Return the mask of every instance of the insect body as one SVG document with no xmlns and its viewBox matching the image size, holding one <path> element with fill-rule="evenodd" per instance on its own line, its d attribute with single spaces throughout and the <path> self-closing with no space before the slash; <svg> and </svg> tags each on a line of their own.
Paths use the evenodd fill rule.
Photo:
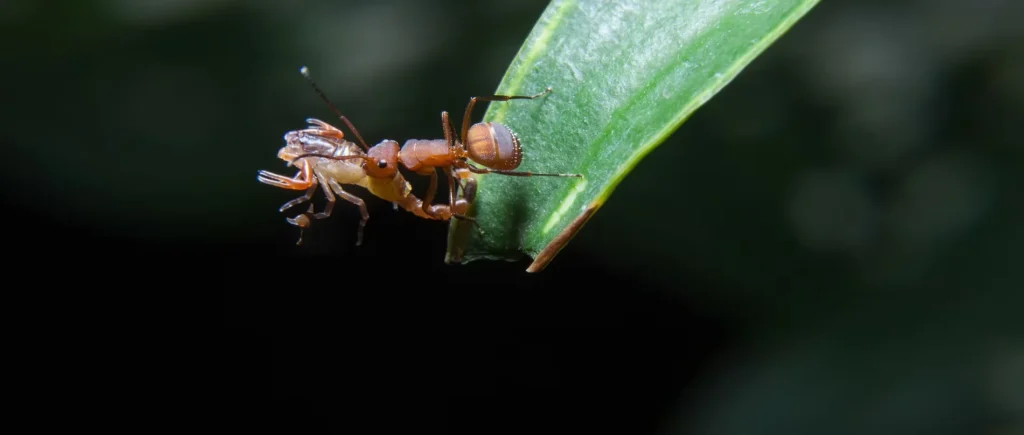
<svg viewBox="0 0 1024 435">
<path fill-rule="evenodd" d="M 384 140 L 370 148 L 351 122 L 337 109 L 317 86 L 304 66 L 300 71 L 319 95 L 349 128 L 359 141 L 358 145 L 346 140 L 342 131 L 317 119 L 308 120 L 314 127 L 290 132 L 285 135 L 286 145 L 277 153 L 280 158 L 299 168 L 299 173 L 291 178 L 263 171 L 258 175 L 261 182 L 292 190 L 306 190 L 306 194 L 281 206 L 281 211 L 311 199 L 318 184 L 323 184 L 328 203 L 323 212 L 317 213 L 310 211 L 287 221 L 302 228 L 308 227 L 313 219 L 329 217 L 335 202 L 334 193 L 359 206 L 362 214 L 357 241 L 359 246 L 368 216 L 364 201 L 340 188 L 343 183 L 364 186 L 373 194 L 423 218 L 442 220 L 457 218 L 476 221 L 465 214 L 476 193 L 476 182 L 472 174 L 495 173 L 514 176 L 550 176 L 583 178 L 583 174 L 562 174 L 515 171 L 522 162 L 522 148 L 520 138 L 504 124 L 493 122 L 470 123 L 473 109 L 477 101 L 508 101 L 514 99 L 534 99 L 551 92 L 551 87 L 534 96 L 514 96 L 496 95 L 471 98 L 465 112 L 461 134 L 457 136 L 446 111 L 442 112 L 443 139 L 410 139 L 401 148 L 395 140 Z M 398 170 L 399 164 L 419 174 L 430 176 L 430 183 L 423 201 L 411 193 L 411 187 Z M 444 167 L 449 184 L 449 205 L 432 204 L 437 191 L 437 170 Z M 464 190 L 463 198 L 456 199 L 458 187 Z M 472 165 L 469 160 L 483 166 Z"/>
<path fill-rule="evenodd" d="M 397 169 L 398 163 L 417 174 L 430 175 L 430 184 L 422 204 L 422 212 L 436 219 L 448 219 L 435 213 L 432 203 L 437 191 L 437 169 L 444 168 L 449 186 L 449 212 L 452 208 L 458 209 L 451 217 L 475 221 L 457 207 L 456 194 L 459 186 L 470 196 L 469 192 L 476 192 L 476 181 L 471 174 L 495 173 L 514 176 L 550 176 L 583 178 L 583 174 L 561 174 L 515 171 L 522 163 L 522 146 L 519 137 L 505 125 L 497 122 L 485 122 L 470 124 L 474 106 L 479 101 L 508 101 L 514 99 L 535 99 L 553 91 L 549 86 L 545 91 L 533 96 L 514 96 L 498 95 L 471 97 L 464 115 L 461 135 L 457 136 L 446 111 L 441 112 L 444 139 L 410 139 L 398 150 L 395 141 L 386 140 L 368 150 L 368 154 L 378 159 L 379 168 Z M 350 122 L 336 108 L 319 89 L 309 74 L 307 67 L 300 70 L 321 97 L 351 129 L 365 147 L 364 142 Z M 471 165 L 470 160 L 484 167 Z M 378 151 L 381 146 L 386 149 Z"/>
<path fill-rule="evenodd" d="M 475 189 L 475 181 L 469 173 L 494 173 L 513 176 L 549 176 L 582 178 L 583 174 L 561 174 L 515 171 L 522 163 L 522 146 L 519 137 L 505 125 L 497 122 L 483 122 L 470 125 L 473 108 L 478 101 L 508 101 L 514 99 L 535 99 L 553 91 L 549 86 L 545 91 L 532 96 L 498 95 L 471 97 L 464 116 L 461 135 L 457 136 L 446 111 L 442 112 L 442 126 L 445 139 L 414 139 L 406 141 L 401 150 L 400 161 L 402 165 L 419 174 L 431 175 L 431 185 L 425 198 L 433 198 L 436 191 L 436 169 L 444 168 L 449 184 L 449 204 L 456 204 L 456 179 L 465 180 L 464 189 Z M 470 161 L 480 164 L 484 167 L 474 166 Z M 456 217 L 469 218 L 460 215 Z"/>
<path fill-rule="evenodd" d="M 286 144 L 278 151 L 278 157 L 299 169 L 295 176 L 289 177 L 265 171 L 259 171 L 258 180 L 263 183 L 291 190 L 305 190 L 305 194 L 284 204 L 279 210 L 282 211 L 311 200 L 318 186 L 322 187 L 328 203 L 321 213 L 313 213 L 312 204 L 309 210 L 294 218 L 287 218 L 288 222 L 303 229 L 310 227 L 312 219 L 322 219 L 330 216 L 336 202 L 335 194 L 359 207 L 361 216 L 356 245 L 361 245 L 363 230 L 369 217 L 365 202 L 357 196 L 345 191 L 341 185 L 359 185 L 375 195 L 426 219 L 450 219 L 453 213 L 449 206 L 426 204 L 412 193 L 411 187 L 394 165 L 381 164 L 392 159 L 399 153 L 399 145 L 393 141 L 385 141 L 366 152 L 356 144 L 347 140 L 339 129 L 317 119 L 309 119 L 310 128 L 287 132 L 284 137 Z M 464 213 L 476 193 L 467 190 L 467 197 L 455 203 L 456 213 Z"/>
</svg>

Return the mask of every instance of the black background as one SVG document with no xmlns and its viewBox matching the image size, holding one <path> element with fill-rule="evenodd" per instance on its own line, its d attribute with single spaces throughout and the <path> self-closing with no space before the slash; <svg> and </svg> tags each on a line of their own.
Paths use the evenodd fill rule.
<svg viewBox="0 0 1024 435">
<path fill-rule="evenodd" d="M 256 183 L 257 170 L 283 171 L 275 156 L 282 133 L 331 114 L 297 73 L 306 64 L 367 139 L 435 136 L 439 111 L 460 111 L 469 96 L 491 93 L 545 5 L 544 1 L 224 2 L 5 2 L 1 8 L 3 172 L 12 336 L 27 347 L 10 358 L 40 372 L 26 397 L 63 398 L 88 421 L 52 413 L 44 420 L 113 424 L 153 412 L 146 424 L 241 430 L 275 428 L 296 432 L 569 433 L 819 434 L 1018 433 L 1024 428 L 1024 325 L 1019 316 L 1024 285 L 1024 153 L 1019 134 L 1024 105 L 1024 58 L 1019 1 L 823 1 L 636 168 L 583 230 L 542 274 L 525 274 L 528 261 L 444 265 L 447 224 L 416 219 L 373 197 L 363 247 L 352 246 L 359 213 L 341 205 L 296 248 L 297 231 L 275 210 L 293 194 Z M 117 397 L 116 407 L 98 399 L 106 393 Z"/>
</svg>

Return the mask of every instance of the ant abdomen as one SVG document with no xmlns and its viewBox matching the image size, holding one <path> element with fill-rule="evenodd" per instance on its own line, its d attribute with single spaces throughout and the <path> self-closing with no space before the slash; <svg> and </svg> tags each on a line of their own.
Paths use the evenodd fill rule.
<svg viewBox="0 0 1024 435">
<path fill-rule="evenodd" d="M 474 124 L 469 130 L 466 140 L 466 149 L 471 159 L 491 169 L 504 170 L 516 169 L 522 162 L 522 151 L 520 141 L 517 135 L 503 124 L 492 122 Z"/>
</svg>

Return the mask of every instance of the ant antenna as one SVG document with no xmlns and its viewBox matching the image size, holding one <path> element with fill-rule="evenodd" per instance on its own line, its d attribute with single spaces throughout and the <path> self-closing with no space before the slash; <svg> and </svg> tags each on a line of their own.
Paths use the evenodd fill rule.
<svg viewBox="0 0 1024 435">
<path fill-rule="evenodd" d="M 329 106 L 349 128 L 353 132 L 365 151 L 369 151 L 369 148 L 355 127 L 325 95 L 316 84 L 309 73 L 309 70 L 307 66 L 302 66 L 300 69 L 300 73 L 304 76 L 323 101 L 325 101 Z"/>
</svg>

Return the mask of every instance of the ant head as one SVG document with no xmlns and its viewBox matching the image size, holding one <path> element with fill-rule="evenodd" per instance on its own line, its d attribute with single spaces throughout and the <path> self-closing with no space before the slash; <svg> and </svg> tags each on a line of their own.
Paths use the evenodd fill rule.
<svg viewBox="0 0 1024 435">
<path fill-rule="evenodd" d="M 368 158 L 365 165 L 365 171 L 370 177 L 377 178 L 389 178 L 394 177 L 398 170 L 397 166 L 400 147 L 397 141 L 390 140 L 385 140 L 371 148 L 367 153 Z"/>
<path fill-rule="evenodd" d="M 474 124 L 469 130 L 466 141 L 466 146 L 469 156 L 472 160 L 492 169 L 507 170 L 516 169 L 522 162 L 522 151 L 520 141 L 516 134 L 502 124 L 493 122 Z"/>
</svg>

